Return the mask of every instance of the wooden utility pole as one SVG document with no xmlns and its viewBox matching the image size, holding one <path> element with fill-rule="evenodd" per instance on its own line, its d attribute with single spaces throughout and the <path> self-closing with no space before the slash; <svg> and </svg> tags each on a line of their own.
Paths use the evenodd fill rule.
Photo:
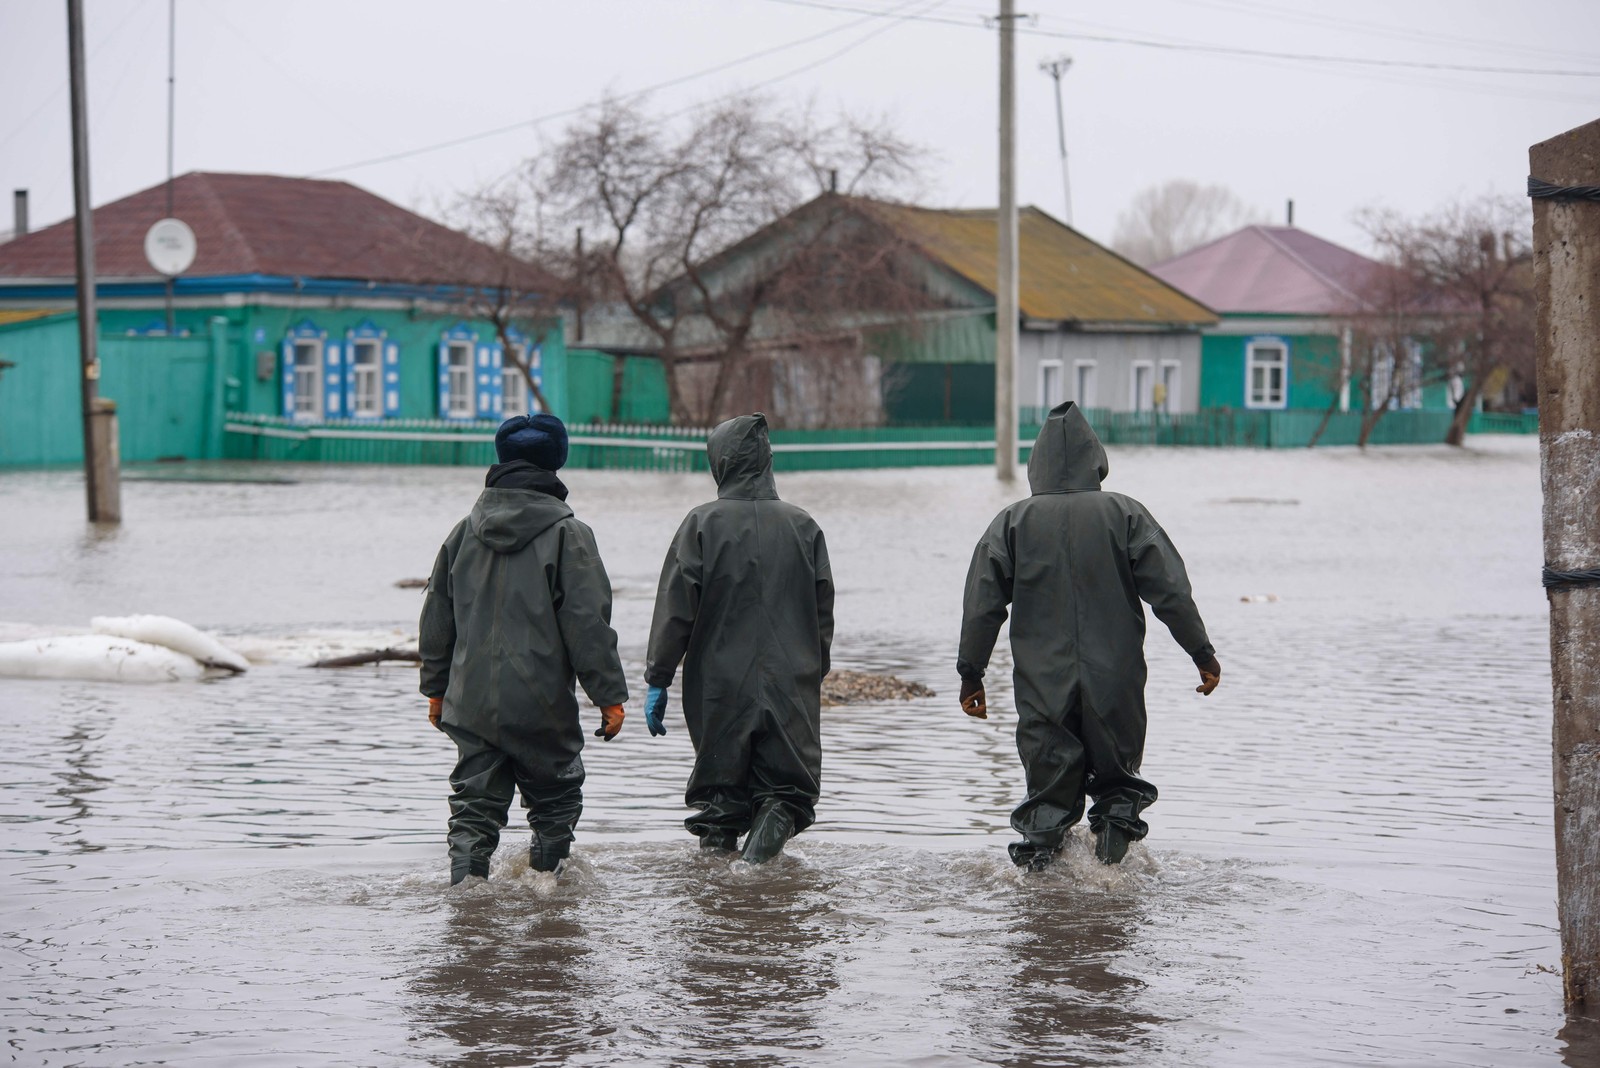
<svg viewBox="0 0 1600 1068">
<path fill-rule="evenodd" d="M 117 523 L 121 521 L 117 422 L 114 402 L 97 396 L 100 367 L 97 351 L 98 330 L 96 304 L 93 224 L 89 185 L 88 133 L 84 54 L 82 0 L 67 0 L 77 271 L 77 292 L 81 361 L 81 396 L 88 517 L 93 522 Z"/>
<path fill-rule="evenodd" d="M 996 476 L 1007 483 L 1015 478 L 1017 446 L 1015 371 L 1019 324 L 1018 297 L 1018 233 L 1015 173 L 1015 23 L 1014 0 L 1002 0 L 998 24 L 1000 48 L 999 131 L 998 275 L 996 296 L 995 439 Z"/>
<path fill-rule="evenodd" d="M 1537 297 L 1536 342 L 1543 498 L 1544 582 L 1548 592 L 1553 693 L 1553 758 L 1557 879 L 1565 996 L 1569 1007 L 1600 1006 L 1600 124 L 1600 119 L 1530 148 L 1535 290 Z"/>
</svg>

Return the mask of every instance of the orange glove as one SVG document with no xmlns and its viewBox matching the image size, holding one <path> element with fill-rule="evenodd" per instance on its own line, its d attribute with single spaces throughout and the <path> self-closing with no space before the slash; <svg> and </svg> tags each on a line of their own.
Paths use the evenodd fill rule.
<svg viewBox="0 0 1600 1068">
<path fill-rule="evenodd" d="M 601 708 L 601 727 L 593 733 L 597 737 L 601 737 L 608 742 L 618 735 L 621 729 L 625 715 L 623 705 L 615 705 Z"/>
<path fill-rule="evenodd" d="M 981 680 L 964 678 L 961 683 L 960 690 L 960 702 L 962 710 L 968 715 L 974 718 L 987 719 L 986 696 Z"/>
<path fill-rule="evenodd" d="M 440 722 L 442 714 L 443 698 L 431 697 L 427 700 L 429 705 L 428 712 L 428 717 L 430 724 L 436 728 L 440 729 Z"/>
<path fill-rule="evenodd" d="M 1221 667 L 1216 657 L 1212 656 L 1207 664 L 1198 665 L 1201 680 L 1201 684 L 1196 687 L 1196 692 L 1205 695 L 1210 695 L 1217 687 L 1220 681 Z"/>
</svg>

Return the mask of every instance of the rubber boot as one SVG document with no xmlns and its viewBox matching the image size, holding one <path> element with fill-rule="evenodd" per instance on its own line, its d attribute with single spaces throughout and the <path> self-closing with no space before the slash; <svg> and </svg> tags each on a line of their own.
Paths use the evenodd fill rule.
<svg viewBox="0 0 1600 1068">
<path fill-rule="evenodd" d="M 794 834 L 795 822 L 793 814 L 787 806 L 779 801 L 767 801 L 756 815 L 742 851 L 741 859 L 750 864 L 765 863 L 780 853 L 788 839 Z"/>
<path fill-rule="evenodd" d="M 548 872 L 559 873 L 570 852 L 571 838 L 567 837 L 553 840 L 543 838 L 535 831 L 530 849 L 529 858 L 530 869 L 537 872 Z"/>
<path fill-rule="evenodd" d="M 700 837 L 700 849 L 705 850 L 717 850 L 731 852 L 737 850 L 738 846 L 736 833 L 730 830 L 712 830 Z"/>
<path fill-rule="evenodd" d="M 460 884 L 469 876 L 487 878 L 489 874 L 489 863 L 487 859 L 471 858 L 464 861 L 452 861 L 450 885 L 454 886 Z"/>
<path fill-rule="evenodd" d="M 1095 850 L 1096 858 L 1103 864 L 1111 865 L 1120 863 L 1126 855 L 1131 838 L 1126 831 L 1115 824 L 1107 822 L 1095 834 L 1096 843 Z"/>
<path fill-rule="evenodd" d="M 1031 872 L 1042 871 L 1051 865 L 1060 851 L 1060 845 L 1054 847 L 1044 846 L 1026 840 L 1008 845 L 1008 851 L 1011 859 L 1016 866 Z"/>
</svg>

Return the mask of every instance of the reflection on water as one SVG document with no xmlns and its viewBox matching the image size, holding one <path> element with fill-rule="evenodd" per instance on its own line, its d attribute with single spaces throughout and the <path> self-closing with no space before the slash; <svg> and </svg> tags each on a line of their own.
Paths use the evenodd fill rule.
<svg viewBox="0 0 1600 1068">
<path fill-rule="evenodd" d="M 412 667 L 328 673 L 280 662 L 231 680 L 153 687 L 0 680 L 0 1009 L 19 1063 L 758 1065 L 873 1062 L 926 1065 L 1595 1064 L 1593 1025 L 1561 1018 L 1551 849 L 1548 714 L 1533 442 L 1497 442 L 1474 450 L 1299 454 L 1113 449 L 1113 485 L 1147 501 L 1183 550 L 1227 674 L 1217 697 L 1193 696 L 1192 668 L 1159 631 L 1152 633 L 1146 772 L 1162 789 L 1149 838 L 1120 870 L 1099 868 L 1080 834 L 1054 871 L 1022 877 L 1005 861 L 1006 817 L 1021 792 L 1003 658 L 991 676 L 992 721 L 970 722 L 954 708 L 951 647 L 969 546 L 1007 494 L 981 469 L 780 477 L 827 529 L 839 588 L 838 666 L 895 672 L 942 691 L 935 699 L 824 711 L 824 795 L 817 822 L 781 860 L 756 871 L 698 852 L 680 824 L 690 749 L 675 706 L 666 739 L 649 739 L 636 718 L 618 742 L 589 749 L 585 812 L 571 869 L 559 883 L 526 872 L 524 828 L 508 832 L 490 883 L 449 890 L 442 849 L 451 745 L 426 723 Z M 80 484 L 59 474 L 0 477 L 0 511 L 11 523 L 0 565 L 0 620 L 85 624 L 90 615 L 153 610 L 280 643 L 332 625 L 383 633 L 413 626 L 419 597 L 391 583 L 426 571 L 439 539 L 475 496 L 478 473 L 441 469 L 305 469 L 297 485 L 127 484 L 127 524 L 115 538 L 84 538 Z M 573 503 L 595 529 L 619 594 L 615 618 L 631 679 L 639 676 L 658 560 L 686 506 L 710 494 L 704 478 L 573 472 Z"/>
</svg>

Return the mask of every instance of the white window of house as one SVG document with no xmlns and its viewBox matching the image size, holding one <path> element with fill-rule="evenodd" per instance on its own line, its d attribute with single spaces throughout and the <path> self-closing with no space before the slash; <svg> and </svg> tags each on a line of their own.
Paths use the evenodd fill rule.
<svg viewBox="0 0 1600 1068">
<path fill-rule="evenodd" d="M 296 418 L 318 420 L 322 417 L 323 394 L 322 379 L 322 344 L 319 339 L 295 340 L 293 344 L 293 414 Z"/>
<path fill-rule="evenodd" d="M 1368 393 L 1368 409 L 1373 410 L 1392 406 L 1390 394 L 1393 388 L 1393 379 L 1395 362 L 1392 347 L 1385 342 L 1378 342 L 1374 347 Z"/>
<path fill-rule="evenodd" d="M 454 418 L 472 418 L 475 413 L 475 394 L 473 380 L 473 364 L 474 344 L 469 341 L 450 341 L 448 348 L 448 376 L 449 400 L 448 414 Z"/>
<path fill-rule="evenodd" d="M 383 413 L 382 390 L 382 342 L 378 339 L 358 339 L 353 343 L 351 355 L 353 396 L 350 401 L 351 414 L 358 418 L 379 418 Z"/>
<path fill-rule="evenodd" d="M 1097 366 L 1094 360 L 1079 360 L 1074 363 L 1074 380 L 1075 394 L 1074 399 L 1080 408 L 1094 408 L 1097 402 Z"/>
<path fill-rule="evenodd" d="M 1065 386 L 1062 361 L 1058 360 L 1042 360 L 1039 366 L 1038 398 L 1040 406 L 1048 411 L 1065 401 Z"/>
<path fill-rule="evenodd" d="M 1158 385 L 1159 398 L 1156 408 L 1169 414 L 1181 406 L 1181 364 L 1177 361 L 1162 361 L 1160 368 L 1160 379 Z"/>
<path fill-rule="evenodd" d="M 518 365 L 528 359 L 526 346 L 519 342 L 514 342 L 508 347 L 502 370 L 502 413 L 507 417 L 526 414 L 530 411 L 528 397 L 527 380 Z"/>
<path fill-rule="evenodd" d="M 1406 409 L 1416 409 L 1422 406 L 1423 355 L 1420 344 L 1414 340 L 1408 339 L 1405 344 L 1405 357 L 1403 367 L 1404 378 L 1399 398 L 1400 407 Z"/>
<path fill-rule="evenodd" d="M 1132 366 L 1130 409 L 1136 412 L 1151 411 L 1154 405 L 1154 386 L 1155 368 L 1150 361 L 1135 361 Z"/>
<path fill-rule="evenodd" d="M 1255 341 L 1248 344 L 1246 366 L 1246 406 L 1250 408 L 1287 408 L 1287 346 L 1277 341 Z"/>
</svg>

